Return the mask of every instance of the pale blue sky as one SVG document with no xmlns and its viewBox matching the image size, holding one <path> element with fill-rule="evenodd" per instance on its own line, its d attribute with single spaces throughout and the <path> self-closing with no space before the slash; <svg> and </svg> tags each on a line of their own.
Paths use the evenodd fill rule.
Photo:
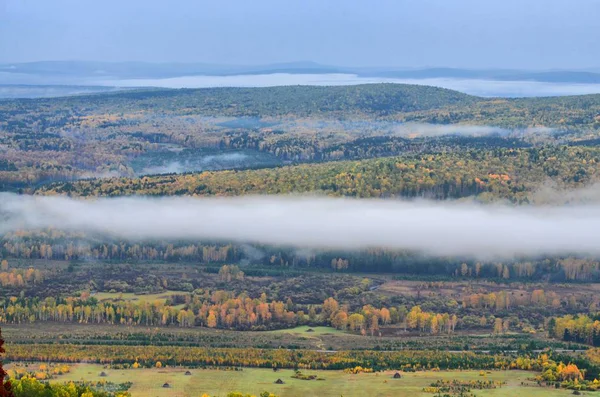
<svg viewBox="0 0 600 397">
<path fill-rule="evenodd" d="M 600 0 L 255 0 L 0 0 L 0 62 L 50 60 L 147 61 L 162 62 L 200 62 L 226 64 L 259 64 L 308 60 L 331 65 L 364 66 L 437 66 L 483 68 L 523 68 L 536 69 L 600 67 Z"/>
</svg>

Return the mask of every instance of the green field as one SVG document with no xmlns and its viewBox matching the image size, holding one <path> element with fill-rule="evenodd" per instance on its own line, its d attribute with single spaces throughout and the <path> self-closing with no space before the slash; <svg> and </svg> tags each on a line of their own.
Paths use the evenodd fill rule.
<svg viewBox="0 0 600 397">
<path fill-rule="evenodd" d="M 315 336 L 329 335 L 344 334 L 348 334 L 333 327 L 321 326 L 312 327 L 308 326 L 299 326 L 294 328 L 276 330 L 270 332 L 277 333 L 282 333 L 291 334 L 299 336 L 308 336 L 306 337 Z"/>
<path fill-rule="evenodd" d="M 343 334 L 351 337 L 352 335 L 346 332 L 338 330 L 332 327 L 322 326 L 313 327 L 307 326 L 301 326 L 293 328 L 269 331 L 276 334 L 284 334 L 298 338 L 311 341 L 317 349 L 323 350 L 327 350 L 331 349 L 330 344 L 326 344 L 322 337 L 329 337 L 329 339 L 337 335 L 341 335 Z"/>
<path fill-rule="evenodd" d="M 70 373 L 56 378 L 57 382 L 76 380 L 98 381 L 103 379 L 114 383 L 133 382 L 131 391 L 133 397 L 164 396 L 198 397 L 205 393 L 214 396 L 224 396 L 233 390 L 257 395 L 265 390 L 283 397 L 340 397 L 364 397 L 367 389 L 369 396 L 406 396 L 417 397 L 434 395 L 421 390 L 438 379 L 480 380 L 485 379 L 507 381 L 506 385 L 498 389 L 472 391 L 478 396 L 566 396 L 571 395 L 572 391 L 541 387 L 527 379 L 535 376 L 535 372 L 517 371 L 496 371 L 486 374 L 485 378 L 479 375 L 479 371 L 455 371 L 402 373 L 402 379 L 393 379 L 394 371 L 366 374 L 347 374 L 341 371 L 305 371 L 306 374 L 316 374 L 326 380 L 300 380 L 291 378 L 294 370 L 281 370 L 274 372 L 268 369 L 260 369 L 246 368 L 242 371 L 234 371 L 191 369 L 192 375 L 185 376 L 186 368 L 138 369 L 116 370 L 104 369 L 103 365 L 87 364 L 74 364 Z M 278 379 L 284 380 L 285 384 L 273 384 Z M 107 377 L 98 376 L 102 371 L 106 371 Z M 163 388 L 163 383 L 169 383 L 170 388 Z"/>
<path fill-rule="evenodd" d="M 163 303 L 169 298 L 174 295 L 189 295 L 189 292 L 181 291 L 167 291 L 165 292 L 150 294 L 119 293 L 111 292 L 99 292 L 91 296 L 95 298 L 99 301 L 113 301 L 120 300 L 124 301 L 147 302 L 155 302 L 157 301 Z"/>
</svg>

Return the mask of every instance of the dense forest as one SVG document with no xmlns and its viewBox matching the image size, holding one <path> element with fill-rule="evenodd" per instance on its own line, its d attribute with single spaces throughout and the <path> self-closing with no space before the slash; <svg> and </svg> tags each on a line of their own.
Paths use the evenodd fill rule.
<svg viewBox="0 0 600 397">
<path fill-rule="evenodd" d="M 460 152 L 467 149 L 515 148 L 564 143 L 596 146 L 600 124 L 600 97 L 595 95 L 556 98 L 504 99 L 484 99 L 434 87 L 388 84 L 340 87 L 282 87 L 245 89 L 229 88 L 191 90 L 147 90 L 62 98 L 1 101 L 0 106 L 0 188 L 4 190 L 30 189 L 44 183 L 92 177 L 136 175 L 135 164 L 154 156 L 181 162 L 176 153 L 190 149 L 197 157 L 242 150 L 251 150 L 271 155 L 287 163 L 358 159 L 414 153 Z M 147 173 L 169 172 L 168 163 L 162 171 L 155 169 Z M 232 168 L 254 168 L 249 162 Z M 197 171 L 207 168 L 196 166 L 188 171 Z"/>
<path fill-rule="evenodd" d="M 463 264 L 453 281 L 436 281 L 407 283 L 403 294 L 397 294 L 395 285 L 407 282 L 391 280 L 383 275 L 381 279 L 334 273 L 258 276 L 261 271 L 254 266 L 221 265 L 216 273 L 212 267 L 201 268 L 194 264 L 174 268 L 166 264 L 118 265 L 96 265 L 63 268 L 53 265 L 42 271 L 31 268 L 9 268 L 0 274 L 3 282 L 3 295 L 0 299 L 0 323 L 23 325 L 37 322 L 184 328 L 196 327 L 260 331 L 301 326 L 328 326 L 343 331 L 370 336 L 391 333 L 423 335 L 451 334 L 470 331 L 489 332 L 497 335 L 516 330 L 529 333 L 546 332 L 549 317 L 560 314 L 571 315 L 596 311 L 600 304 L 594 290 L 577 286 L 509 283 L 507 278 L 500 278 L 496 284 L 481 278 L 482 266 Z M 508 276 L 509 267 L 498 263 L 496 270 L 501 276 Z M 565 341 L 585 342 L 576 339 Z"/>
<path fill-rule="evenodd" d="M 225 115 L 238 117 L 249 116 L 267 117 L 292 115 L 299 116 L 309 116 L 321 114 L 346 117 L 354 115 L 364 117 L 401 117 L 406 114 L 411 114 L 410 120 L 433 122 L 443 120 L 436 118 L 435 112 L 428 114 L 429 110 L 446 110 L 446 123 L 463 121 L 487 120 L 490 125 L 505 117 L 504 125 L 530 126 L 535 124 L 551 126 L 565 124 L 570 126 L 593 125 L 600 108 L 600 97 L 596 95 L 513 99 L 481 98 L 446 89 L 420 85 L 390 84 L 369 84 L 349 86 L 286 86 L 262 88 L 226 88 L 132 91 L 63 98 L 3 101 L 4 113 L 16 117 L 14 122 L 7 122 L 7 129 L 11 130 L 40 118 L 34 114 L 26 115 L 29 110 L 38 109 L 45 117 L 47 125 L 63 125 L 87 113 L 110 114 L 112 109 L 119 109 L 123 112 L 137 111 L 174 112 L 181 114 Z M 55 109 L 64 109 L 55 117 L 49 117 Z"/>
<path fill-rule="evenodd" d="M 353 308 L 346 303 L 342 304 L 332 297 L 317 305 L 295 304 L 289 296 L 287 301 L 268 301 L 265 292 L 260 297 L 252 299 L 245 292 L 237 296 L 225 290 L 206 291 L 197 293 L 173 295 L 164 302 L 159 300 L 139 302 L 125 301 L 117 297 L 100 302 L 88 293 L 83 293 L 81 298 L 11 298 L 0 302 L 0 323 L 16 324 L 40 322 L 58 322 L 88 324 L 194 327 L 199 326 L 211 328 L 260 331 L 308 325 L 315 326 L 323 325 L 364 335 L 381 335 L 381 330 L 387 327 L 397 327 L 407 333 L 417 333 L 429 335 L 446 334 L 467 330 L 488 330 L 496 334 L 502 334 L 515 329 L 530 331 L 537 327 L 543 328 L 544 322 L 531 325 L 537 320 L 529 317 L 531 312 L 545 313 L 576 312 L 581 305 L 573 295 L 564 301 L 556 293 L 549 291 L 547 299 L 544 290 L 535 290 L 531 293 L 518 295 L 502 290 L 496 293 L 464 295 L 461 304 L 457 302 L 438 308 L 447 312 L 424 311 L 419 305 L 408 308 L 404 305 L 377 308 L 369 304 Z M 564 325 L 573 318 L 569 317 L 564 320 L 556 320 L 548 325 L 550 334 L 555 335 L 569 333 L 562 340 L 598 345 L 600 338 L 600 326 L 598 321 L 581 321 Z M 589 328 L 589 333 L 575 328 L 575 323 Z"/>
<path fill-rule="evenodd" d="M 48 184 L 37 189 L 36 194 L 50 195 L 57 194 L 86 197 L 136 195 L 150 195 L 233 196 L 255 194 L 319 193 L 328 195 L 368 198 L 385 198 L 472 199 L 482 203 L 507 202 L 523 205 L 558 204 L 583 201 L 592 196 L 599 177 L 600 150 L 593 147 L 565 146 L 544 146 L 539 148 L 498 148 L 491 150 L 475 149 L 458 152 L 419 154 L 355 161 L 342 161 L 239 171 L 211 171 L 178 175 L 174 174 L 133 178 L 107 178 Z M 0 251 L 4 257 L 28 259 L 63 260 L 144 261 L 177 261 L 221 264 L 247 262 L 272 269 L 301 267 L 346 272 L 368 271 L 458 277 L 468 276 L 511 280 L 520 279 L 562 281 L 598 280 L 600 276 L 600 262 L 595 258 L 568 257 L 516 259 L 502 262 L 479 262 L 463 259 L 423 257 L 414 253 L 379 249 L 357 252 L 345 252 L 314 250 L 309 254 L 285 247 L 236 245 L 228 242 L 166 241 L 139 242 L 98 240 L 96 236 L 68 233 L 57 230 L 23 231 L 3 235 Z"/>
<path fill-rule="evenodd" d="M 13 360 L 34 360 L 38 357 L 50 358 L 55 362 L 70 362 L 83 361 L 133 365 L 137 362 L 140 366 L 153 367 L 157 361 L 163 365 L 212 366 L 236 366 L 314 369 L 338 369 L 353 368 L 358 366 L 375 369 L 384 368 L 434 368 L 438 365 L 440 369 L 473 368 L 479 369 L 510 368 L 510 357 L 499 355 L 487 355 L 468 352 L 460 353 L 429 351 L 424 352 L 412 351 L 384 352 L 364 351 L 359 354 L 351 351 L 331 353 L 311 351 L 295 351 L 284 349 L 210 349 L 199 347 L 195 348 L 189 347 L 181 348 L 170 346 L 166 347 L 91 345 L 82 350 L 81 346 L 60 344 L 54 345 L 30 344 L 14 345 L 8 356 Z"/>
<path fill-rule="evenodd" d="M 38 194 L 66 194 L 74 196 L 165 195 L 217 195 L 274 194 L 323 192 L 335 196 L 370 197 L 420 197 L 436 199 L 458 198 L 476 196 L 483 201 L 504 199 L 517 203 L 544 200 L 543 195 L 534 195 L 544 185 L 553 183 L 559 188 L 580 188 L 598 182 L 598 164 L 600 160 L 600 149 L 586 147 L 552 147 L 517 149 L 473 150 L 457 153 L 420 154 L 360 161 L 344 161 L 256 170 L 208 172 L 180 175 L 149 176 L 138 178 L 107 178 L 46 185 L 37 190 Z"/>
<path fill-rule="evenodd" d="M 502 261 L 431 257 L 412 252 L 373 248 L 365 251 L 314 250 L 306 251 L 284 247 L 259 245 L 218 243 L 212 242 L 166 241 L 133 242 L 124 240 L 108 242 L 80 233 L 67 233 L 56 230 L 8 232 L 0 240 L 0 255 L 5 258 L 26 260 L 61 261 L 105 261 L 111 263 L 127 262 L 148 263 L 181 263 L 202 264 L 212 269 L 223 264 L 234 263 L 252 265 L 245 268 L 246 273 L 253 276 L 276 275 L 298 269 L 308 269 L 328 272 L 345 273 L 366 272 L 410 274 L 426 277 L 435 275 L 453 278 L 515 280 L 534 280 L 578 282 L 600 280 L 600 263 L 599 259 L 573 256 L 544 258 L 510 259 Z M 44 279 L 44 274 L 38 269 L 9 269 L 3 266 L 0 270 L 0 286 L 18 288 Z"/>
<path fill-rule="evenodd" d="M 589 344 L 595 346 L 600 346 L 600 313 L 591 313 L 589 314 L 569 315 L 561 317 L 553 317 L 549 323 L 549 336 L 566 341 L 572 341 Z"/>
</svg>

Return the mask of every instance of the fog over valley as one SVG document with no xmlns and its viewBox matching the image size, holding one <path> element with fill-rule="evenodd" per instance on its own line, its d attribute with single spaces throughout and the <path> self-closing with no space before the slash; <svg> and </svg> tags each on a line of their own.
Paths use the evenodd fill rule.
<svg viewBox="0 0 600 397">
<path fill-rule="evenodd" d="M 239 243 L 253 243 L 311 248 L 358 250 L 376 247 L 415 251 L 429 255 L 483 258 L 511 258 L 517 256 L 560 255 L 600 255 L 600 241 L 595 230 L 600 221 L 599 203 L 556 207 L 537 207 L 487 206 L 465 203 L 442 202 L 338 199 L 318 197 L 285 197 L 265 196 L 230 198 L 122 198 L 79 200 L 63 197 L 26 197 L 3 193 L 1 197 L 0 212 L 3 218 L 0 233 L 14 232 L 20 229 L 39 229 L 50 228 L 132 240 L 173 239 L 233 241 Z"/>
<path fill-rule="evenodd" d="M 300 74 L 278 73 L 276 74 L 224 76 L 185 76 L 161 79 L 143 79 L 111 80 L 99 81 L 102 85 L 124 87 L 200 88 L 221 87 L 265 87 L 293 85 L 306 85 L 329 86 L 383 83 L 410 84 L 424 85 L 451 89 L 473 95 L 484 97 L 526 97 L 549 96 L 579 95 L 600 93 L 600 84 L 570 83 L 566 82 L 504 81 L 474 79 L 440 78 L 408 79 L 381 77 L 365 77 L 349 74 Z"/>
<path fill-rule="evenodd" d="M 455 397 L 563 397 L 600 392 L 600 0 L 300 0 L 174 0 L 0 0 L 0 397 L 362 397 L 366 396 Z"/>
<path fill-rule="evenodd" d="M 481 97 L 524 97 L 582 95 L 600 93 L 600 83 L 559 81 L 555 82 L 527 80 L 503 80 L 468 78 L 438 77 L 434 78 L 402 78 L 367 76 L 343 73 L 281 73 L 226 75 L 189 75 L 161 78 L 110 78 L 110 76 L 75 76 L 8 73 L 0 71 L 0 98 L 37 97 L 45 97 L 70 95 L 111 90 L 141 88 L 146 87 L 173 88 L 256 87 L 267 87 L 300 85 L 319 86 L 335 86 L 382 83 L 425 85 L 450 89 Z M 67 86 L 76 86 L 68 91 Z"/>
</svg>

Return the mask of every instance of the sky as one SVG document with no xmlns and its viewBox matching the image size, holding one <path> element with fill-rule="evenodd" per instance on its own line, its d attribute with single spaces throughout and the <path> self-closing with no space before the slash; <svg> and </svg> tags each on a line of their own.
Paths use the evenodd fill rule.
<svg viewBox="0 0 600 397">
<path fill-rule="evenodd" d="M 59 60 L 182 62 L 247 65 L 300 61 L 312 61 L 330 65 L 357 66 L 434 67 L 546 69 L 577 69 L 600 68 L 598 17 L 600 13 L 600 0 L 276 0 L 0 0 L 0 63 Z"/>
</svg>

